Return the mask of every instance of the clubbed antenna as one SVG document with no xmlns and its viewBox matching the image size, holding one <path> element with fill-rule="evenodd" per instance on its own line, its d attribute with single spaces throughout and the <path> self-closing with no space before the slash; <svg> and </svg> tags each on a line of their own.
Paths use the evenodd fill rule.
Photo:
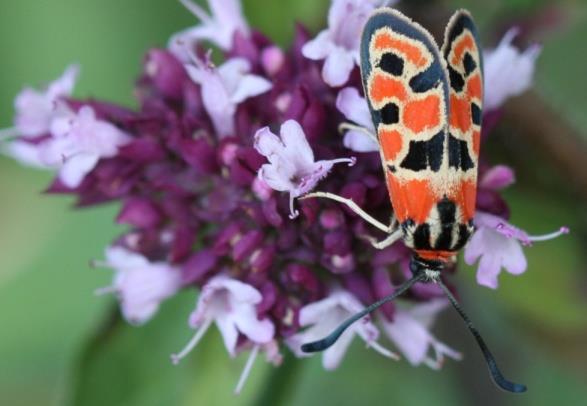
<svg viewBox="0 0 587 406">
<path fill-rule="evenodd" d="M 500 388 L 506 391 L 517 393 L 525 392 L 527 388 L 525 385 L 512 382 L 506 379 L 498 368 L 496 361 L 477 329 L 473 325 L 469 318 L 450 291 L 442 281 L 438 279 L 438 283 L 444 291 L 452 305 L 459 314 L 476 340 L 484 356 L 492 378 L 495 384 Z"/>
<path fill-rule="evenodd" d="M 393 300 L 404 292 L 417 282 L 423 281 L 426 278 L 424 273 L 418 273 L 409 280 L 400 285 L 395 292 L 388 296 L 387 296 L 372 304 L 360 312 L 354 315 L 345 321 L 334 331 L 326 337 L 320 340 L 304 344 L 300 347 L 302 351 L 308 353 L 324 351 L 335 343 L 346 329 L 354 323 L 386 303 Z"/>
</svg>

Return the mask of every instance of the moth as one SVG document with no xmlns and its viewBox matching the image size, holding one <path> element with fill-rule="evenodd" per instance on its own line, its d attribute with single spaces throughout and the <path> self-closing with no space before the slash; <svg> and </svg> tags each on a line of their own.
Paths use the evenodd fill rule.
<svg viewBox="0 0 587 406">
<path fill-rule="evenodd" d="M 485 358 L 492 377 L 497 386 L 509 392 L 525 392 L 527 386 L 509 381 L 501 373 L 492 354 L 480 335 L 440 277 L 442 270 L 451 262 L 473 234 L 483 100 L 483 62 L 477 29 L 470 14 L 464 10 L 456 11 L 446 27 L 443 46 L 439 49 L 430 33 L 400 12 L 389 8 L 379 8 L 367 21 L 362 34 L 360 53 L 362 83 L 376 132 L 382 163 L 395 220 L 386 230 L 390 235 L 382 241 L 373 243 L 378 248 L 384 248 L 402 239 L 404 244 L 413 251 L 410 267 L 413 277 L 397 288 L 393 294 L 378 301 L 347 320 L 327 338 L 301 346 L 304 352 L 321 351 L 331 346 L 350 325 L 404 292 L 417 282 L 435 283 L 440 286 L 475 338 Z M 351 202 L 336 197 L 374 224 L 372 218 Z"/>
</svg>

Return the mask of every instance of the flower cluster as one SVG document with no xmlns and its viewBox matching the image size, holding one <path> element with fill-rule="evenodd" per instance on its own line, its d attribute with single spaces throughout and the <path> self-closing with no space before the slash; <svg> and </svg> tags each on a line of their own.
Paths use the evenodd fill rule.
<svg viewBox="0 0 587 406">
<path fill-rule="evenodd" d="M 116 271 L 112 285 L 97 292 L 117 295 L 125 319 L 139 325 L 153 317 L 161 303 L 183 288 L 200 292 L 193 313 L 185 318 L 196 333 L 185 348 L 171 358 L 176 363 L 186 356 L 213 324 L 219 329 L 230 357 L 249 349 L 251 356 L 236 391 L 240 390 L 258 352 L 264 352 L 271 363 L 279 364 L 285 347 L 301 357 L 300 344 L 323 336 L 344 319 L 371 302 L 385 296 L 410 276 L 408 250 L 399 242 L 379 252 L 370 245 L 366 236 L 380 237 L 355 213 L 333 202 L 297 198 L 316 188 L 345 197 L 385 223 L 392 212 L 381 170 L 376 144 L 367 134 L 373 129 L 358 77 L 358 37 L 370 12 L 385 2 L 364 0 L 333 0 L 328 17 L 328 27 L 314 38 L 300 25 L 290 48 L 284 51 L 246 23 L 239 0 L 209 0 L 210 14 L 188 0 L 181 1 L 201 22 L 171 37 L 167 49 L 148 50 L 137 86 L 138 111 L 95 100 L 79 100 L 71 96 L 79 69 L 73 66 L 43 90 L 25 89 L 16 98 L 15 128 L 4 130 L 3 152 L 24 163 L 59 171 L 48 192 L 75 195 L 79 206 L 92 206 L 108 201 L 122 202 L 116 222 L 128 225 L 128 231 L 105 249 L 105 261 L 95 261 Z M 374 318 L 353 326 L 323 355 L 324 368 L 336 368 L 356 334 L 371 348 L 390 358 L 398 357 L 381 343 L 389 339 L 411 364 L 439 368 L 445 356 L 459 360 L 460 354 L 439 340 L 429 331 L 437 314 L 447 305 L 438 286 L 417 283 L 399 303 L 384 305 Z M 507 223 L 508 208 L 499 191 L 515 181 L 512 169 L 484 164 L 480 167 L 477 230 L 464 253 L 469 265 L 479 259 L 478 283 L 495 288 L 502 267 L 514 275 L 526 271 L 526 261 L 521 246 L 551 236 L 533 237 Z M 521 53 L 510 44 L 515 32 L 509 32 L 496 49 L 486 54 L 487 113 L 495 112 L 506 98 L 528 88 L 538 47 Z M 223 50 L 223 64 L 213 65 L 205 40 Z M 517 68 L 503 75 L 504 66 Z"/>
</svg>

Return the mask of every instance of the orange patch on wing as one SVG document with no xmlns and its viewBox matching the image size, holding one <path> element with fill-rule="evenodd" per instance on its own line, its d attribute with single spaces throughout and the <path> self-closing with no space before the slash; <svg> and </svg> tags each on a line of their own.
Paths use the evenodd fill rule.
<svg viewBox="0 0 587 406">
<path fill-rule="evenodd" d="M 482 101 L 483 90 L 481 78 L 478 74 L 472 76 L 468 78 L 466 87 L 467 89 L 467 94 L 472 98 L 476 98 Z"/>
<path fill-rule="evenodd" d="M 428 180 L 413 180 L 405 182 L 401 182 L 392 174 L 387 175 L 387 181 L 394 212 L 399 222 L 402 222 L 409 218 L 413 219 L 418 225 L 426 221 L 432 208 L 436 203 L 437 197 L 430 187 Z"/>
<path fill-rule="evenodd" d="M 407 92 L 403 83 L 396 79 L 386 76 L 385 74 L 375 73 L 372 80 L 370 81 L 369 96 L 374 103 L 379 103 L 393 97 L 397 98 L 401 101 L 404 101 L 407 97 Z"/>
<path fill-rule="evenodd" d="M 456 128 L 465 133 L 470 129 L 472 122 L 471 110 L 470 103 L 467 98 L 461 98 L 455 95 L 456 94 L 451 94 L 450 99 L 450 127 Z"/>
<path fill-rule="evenodd" d="M 441 112 L 440 105 L 441 101 L 438 95 L 432 94 L 422 99 L 408 102 L 403 109 L 402 122 L 404 125 L 414 132 L 420 132 L 427 128 L 435 127 L 439 125 Z"/>
<path fill-rule="evenodd" d="M 441 261 L 446 262 L 457 254 L 453 251 L 447 251 L 427 250 L 415 250 L 416 254 L 421 258 L 427 260 L 437 260 Z"/>
<path fill-rule="evenodd" d="M 460 191 L 461 193 L 456 196 L 456 202 L 460 207 L 462 211 L 465 222 L 473 219 L 475 213 L 476 197 L 476 193 L 477 187 L 476 182 L 470 181 L 464 181 L 460 186 Z"/>
<path fill-rule="evenodd" d="M 479 156 L 480 148 L 480 140 L 481 136 L 480 131 L 473 131 L 472 141 L 473 143 L 473 150 L 477 158 Z"/>
<path fill-rule="evenodd" d="M 468 32 L 465 36 L 460 39 L 454 46 L 453 53 L 453 57 L 450 63 L 458 68 L 462 63 L 464 52 L 467 50 L 473 50 L 475 46 L 474 40 Z"/>
<path fill-rule="evenodd" d="M 396 130 L 380 130 L 379 133 L 379 139 L 384 156 L 386 160 L 394 160 L 397 154 L 402 148 L 402 137 L 401 133 Z"/>
<path fill-rule="evenodd" d="M 375 33 L 374 44 L 374 48 L 380 51 L 393 50 L 406 56 L 406 59 L 418 67 L 423 67 L 427 65 L 427 59 L 423 51 L 417 46 L 396 35 L 391 35 L 387 32 L 381 32 L 376 34 Z"/>
</svg>

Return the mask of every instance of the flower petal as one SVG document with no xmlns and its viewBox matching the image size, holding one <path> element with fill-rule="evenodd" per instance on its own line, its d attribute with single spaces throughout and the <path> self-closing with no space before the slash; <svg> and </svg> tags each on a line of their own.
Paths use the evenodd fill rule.
<svg viewBox="0 0 587 406">
<path fill-rule="evenodd" d="M 340 47 L 334 47 L 327 57 L 322 70 L 322 77 L 327 84 L 333 87 L 338 87 L 344 85 L 348 80 L 351 72 L 355 65 L 353 53 Z"/>
<path fill-rule="evenodd" d="M 66 160 L 59 172 L 59 178 L 68 188 L 75 188 L 80 185 L 85 176 L 95 167 L 100 158 L 97 154 L 89 153 L 80 153 Z"/>
<path fill-rule="evenodd" d="M 236 104 L 238 104 L 247 99 L 261 94 L 266 92 L 271 89 L 272 85 L 269 81 L 265 79 L 260 76 L 254 75 L 244 75 L 239 82 L 234 92 L 231 96 L 231 101 Z"/>
<path fill-rule="evenodd" d="M 374 132 L 374 128 L 366 99 L 360 96 L 359 92 L 356 88 L 350 87 L 345 87 L 337 94 L 336 105 L 337 109 L 343 113 L 347 119 L 373 132 Z"/>
</svg>

